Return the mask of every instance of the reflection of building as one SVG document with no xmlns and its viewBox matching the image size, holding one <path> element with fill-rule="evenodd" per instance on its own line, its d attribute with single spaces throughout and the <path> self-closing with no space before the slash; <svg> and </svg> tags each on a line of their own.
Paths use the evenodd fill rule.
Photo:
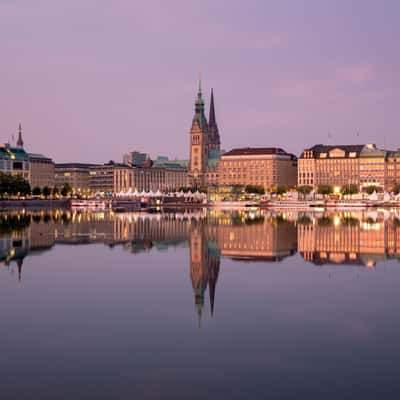
<svg viewBox="0 0 400 400">
<path fill-rule="evenodd" d="M 251 261 L 279 261 L 286 257 L 295 254 L 297 247 L 297 233 L 294 223 L 280 218 L 271 218 L 257 217 L 254 219 L 244 216 L 245 220 L 239 214 L 236 218 L 230 218 L 228 224 L 221 224 L 216 227 L 216 236 L 220 250 L 222 255 L 235 259 L 241 259 Z"/>
<path fill-rule="evenodd" d="M 262 186 L 266 191 L 272 187 L 282 185 L 292 187 L 296 185 L 297 177 L 297 160 L 295 156 L 287 153 L 283 150 L 278 148 L 242 148 L 238 149 L 234 149 L 222 155 L 219 164 L 219 183 L 222 185 L 251 185 Z"/>
<path fill-rule="evenodd" d="M 32 189 L 38 186 L 41 190 L 45 187 L 52 188 L 55 186 L 55 168 L 53 160 L 40 154 L 29 154 L 30 166 L 30 184 Z"/>
<path fill-rule="evenodd" d="M 214 309 L 215 291 L 218 278 L 220 263 L 220 252 L 215 242 L 207 239 L 204 225 L 200 223 L 195 225 L 191 231 L 189 239 L 190 255 L 190 276 L 195 296 L 195 305 L 199 320 L 200 321 L 204 305 L 204 297 L 207 286 L 209 286 L 210 306 L 211 315 L 213 315 Z"/>
<path fill-rule="evenodd" d="M 399 254 L 400 236 L 400 231 L 394 221 L 375 221 L 367 219 L 359 219 L 336 216 L 325 216 L 316 220 L 310 220 L 305 223 L 298 223 L 298 251 L 306 261 L 310 261 L 318 265 L 327 264 L 354 264 L 370 266 L 374 266 L 377 261 Z"/>
</svg>

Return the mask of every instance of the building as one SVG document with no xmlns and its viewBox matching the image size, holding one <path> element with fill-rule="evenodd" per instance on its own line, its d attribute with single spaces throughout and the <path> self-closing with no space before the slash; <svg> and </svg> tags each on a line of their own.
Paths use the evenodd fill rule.
<svg viewBox="0 0 400 400">
<path fill-rule="evenodd" d="M 353 184 L 359 186 L 360 182 L 359 177 L 359 162 L 360 154 L 365 145 L 340 145 L 336 146 L 320 145 L 316 145 L 303 151 L 298 161 L 298 186 L 307 185 L 316 188 L 321 185 L 331 185 L 340 187 L 344 185 Z"/>
<path fill-rule="evenodd" d="M 30 170 L 30 185 L 32 189 L 38 187 L 42 189 L 45 187 L 51 188 L 55 188 L 55 165 L 52 159 L 40 154 L 33 154 L 29 154 Z"/>
<path fill-rule="evenodd" d="M 178 167 L 186 169 L 188 168 L 188 160 L 183 160 L 175 159 L 171 160 L 166 156 L 157 156 L 157 157 L 153 162 L 153 166 L 156 167 L 170 167 L 174 168 Z"/>
<path fill-rule="evenodd" d="M 129 189 L 133 190 L 134 186 L 134 173 L 133 175 L 134 168 L 124 164 L 110 162 L 103 165 L 97 165 L 89 167 L 89 188 L 92 193 L 98 193 L 111 194 L 122 191 L 126 193 Z"/>
<path fill-rule="evenodd" d="M 174 191 L 189 185 L 187 169 L 177 165 L 173 166 L 172 164 L 165 166 L 158 164 L 160 166 L 153 166 L 146 168 L 133 168 L 134 179 L 133 177 L 133 189 L 140 192 L 145 191 L 151 191 L 155 192 L 159 190 L 162 191 Z"/>
<path fill-rule="evenodd" d="M 19 125 L 18 138 L 16 146 L 11 146 L 8 142 L 0 146 L 0 172 L 11 175 L 20 175 L 29 182 L 29 171 L 30 169 L 29 156 L 23 148 L 22 131 L 21 123 Z"/>
<path fill-rule="evenodd" d="M 204 101 L 202 97 L 201 85 L 200 83 L 195 105 L 195 113 L 192 122 L 192 126 L 190 132 L 190 158 L 188 172 L 191 186 L 198 187 L 210 184 L 216 184 L 218 181 L 218 162 L 221 153 L 220 148 L 220 138 L 219 131 L 216 120 L 213 90 L 211 91 L 211 95 L 209 121 L 207 121 L 204 111 Z"/>
<path fill-rule="evenodd" d="M 62 189 L 65 184 L 69 185 L 75 193 L 80 193 L 84 194 L 89 192 L 89 171 L 90 167 L 94 167 L 94 164 L 76 163 L 60 163 L 55 165 L 55 185 L 58 189 Z"/>
<path fill-rule="evenodd" d="M 149 158 L 148 154 L 144 153 L 141 153 L 137 151 L 133 151 L 123 155 L 123 164 L 136 167 L 143 167 L 145 162 Z"/>
<path fill-rule="evenodd" d="M 366 144 L 364 145 L 316 145 L 303 151 L 298 162 L 298 186 L 307 185 L 317 188 L 321 185 L 330 185 L 340 189 L 344 186 L 351 184 L 356 185 L 359 190 L 365 189 L 369 186 L 374 186 L 381 190 L 392 190 L 394 186 L 400 181 L 399 152 L 378 149 L 375 144 Z"/>
<path fill-rule="evenodd" d="M 290 154 L 279 148 L 238 148 L 223 154 L 219 162 L 219 177 L 218 181 L 219 185 L 240 185 L 244 186 L 248 185 L 261 186 L 266 190 L 270 190 L 272 187 L 283 186 L 292 187 L 296 185 L 297 177 L 297 158 L 292 154 Z"/>
<path fill-rule="evenodd" d="M 23 148 L 16 147 L 12 147 L 8 144 L 0 145 L 0 172 L 16 176 L 16 175 L 20 175 L 29 182 L 29 168 L 30 170 L 29 156 Z"/>
</svg>

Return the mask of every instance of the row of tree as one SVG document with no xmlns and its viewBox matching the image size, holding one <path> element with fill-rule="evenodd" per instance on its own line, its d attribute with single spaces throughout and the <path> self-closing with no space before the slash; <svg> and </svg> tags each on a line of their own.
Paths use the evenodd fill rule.
<svg viewBox="0 0 400 400">
<path fill-rule="evenodd" d="M 2 198 L 10 196 L 38 196 L 42 195 L 46 197 L 50 197 L 51 195 L 56 196 L 60 194 L 64 196 L 70 195 L 72 193 L 72 189 L 69 184 L 65 184 L 60 190 L 54 186 L 54 188 L 44 187 L 43 189 L 36 187 L 32 189 L 28 181 L 24 179 L 21 175 L 13 175 L 2 173 L 0 171 L 0 197 Z"/>
</svg>

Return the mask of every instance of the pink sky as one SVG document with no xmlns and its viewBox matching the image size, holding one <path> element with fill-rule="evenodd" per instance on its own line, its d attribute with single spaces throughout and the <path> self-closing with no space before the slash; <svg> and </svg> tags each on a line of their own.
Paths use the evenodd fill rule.
<svg viewBox="0 0 400 400">
<path fill-rule="evenodd" d="M 298 155 L 304 147 L 319 143 L 373 143 L 390 148 L 398 148 L 400 89 L 400 2 L 393 0 L 296 0 L 197 1 L 183 0 L 156 1 L 112 0 L 0 0 L 0 110 L 0 141 L 7 141 L 22 122 L 26 150 L 46 154 L 58 161 L 105 162 L 111 159 L 120 160 L 123 152 L 135 149 L 149 153 L 154 157 L 159 154 L 182 158 L 188 158 L 188 141 L 198 77 L 201 71 L 207 108 L 210 88 L 214 88 L 217 116 L 223 147 L 227 149 L 240 146 L 279 146 Z"/>
</svg>

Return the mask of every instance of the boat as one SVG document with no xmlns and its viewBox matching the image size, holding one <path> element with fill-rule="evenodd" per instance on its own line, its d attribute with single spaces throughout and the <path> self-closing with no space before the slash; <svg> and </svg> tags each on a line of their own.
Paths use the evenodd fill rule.
<svg viewBox="0 0 400 400">
<path fill-rule="evenodd" d="M 300 200 L 293 199 L 281 200 L 274 200 L 274 199 L 267 202 L 264 202 L 264 206 L 268 208 L 275 208 L 280 209 L 278 208 L 287 209 L 309 209 L 312 207 L 318 206 L 316 201 Z"/>
<path fill-rule="evenodd" d="M 112 210 L 115 212 L 125 212 L 136 211 L 140 211 L 142 207 L 141 201 L 137 199 L 127 199 L 123 200 L 119 199 L 118 200 L 114 200 L 111 205 Z"/>
<path fill-rule="evenodd" d="M 362 209 L 368 207 L 374 206 L 374 204 L 361 200 L 329 200 L 325 202 L 325 207 L 329 208 L 352 209 Z"/>
<path fill-rule="evenodd" d="M 246 209 L 259 208 L 260 204 L 260 203 L 253 201 L 215 201 L 213 202 L 209 202 L 208 205 L 213 208 L 224 209 L 236 209 L 234 210 L 242 209 Z"/>
<path fill-rule="evenodd" d="M 72 209 L 85 210 L 105 210 L 109 208 L 110 207 L 109 202 L 108 200 L 102 199 L 72 199 L 71 202 L 71 207 Z"/>
</svg>

